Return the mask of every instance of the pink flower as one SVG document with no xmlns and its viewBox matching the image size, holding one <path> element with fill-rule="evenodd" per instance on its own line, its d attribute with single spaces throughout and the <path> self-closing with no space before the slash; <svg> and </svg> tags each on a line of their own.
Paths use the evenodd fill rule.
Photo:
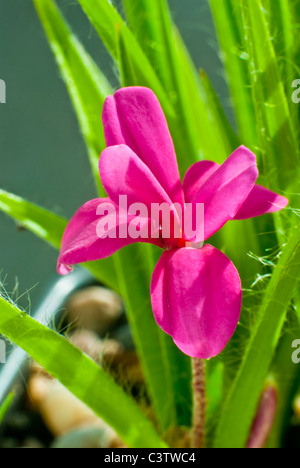
<svg viewBox="0 0 300 468">
<path fill-rule="evenodd" d="M 255 155 L 243 146 L 239 148 L 221 165 L 208 161 L 200 161 L 192 166 L 181 183 L 173 144 L 163 112 L 157 99 L 150 89 L 135 87 L 122 89 L 106 100 L 103 112 L 104 131 L 108 148 L 102 154 L 100 160 L 101 179 L 109 198 L 92 200 L 79 209 L 70 222 L 64 234 L 61 251 L 58 261 L 59 274 L 69 273 L 71 265 L 106 258 L 125 246 L 138 241 L 153 243 L 165 250 L 153 273 L 151 288 L 152 306 L 156 322 L 167 334 L 171 335 L 176 345 L 186 354 L 192 357 L 206 359 L 216 356 L 223 350 L 235 331 L 240 317 L 242 297 L 240 277 L 234 265 L 224 254 L 208 244 L 199 249 L 192 247 L 194 239 L 176 238 L 171 234 L 170 238 L 165 238 L 161 235 L 154 239 L 150 235 L 136 239 L 119 235 L 133 220 L 138 221 L 141 232 L 154 231 L 151 217 L 125 212 L 119 205 L 119 195 L 126 195 L 129 204 L 142 203 L 149 208 L 154 203 L 176 204 L 183 207 L 185 202 L 193 204 L 204 203 L 204 226 L 198 227 L 204 230 L 204 240 L 208 239 L 229 221 L 251 218 L 283 209 L 288 203 L 287 199 L 255 184 L 258 177 L 258 172 Z M 100 218 L 116 236 L 101 236 L 97 230 Z M 109 210 L 112 206 L 119 216 L 112 216 Z M 99 205 L 107 207 L 107 211 L 98 211 Z"/>
</svg>

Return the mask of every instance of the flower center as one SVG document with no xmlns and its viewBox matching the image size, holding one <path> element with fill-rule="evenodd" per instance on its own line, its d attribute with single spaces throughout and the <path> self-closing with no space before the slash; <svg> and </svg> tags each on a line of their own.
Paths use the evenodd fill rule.
<svg viewBox="0 0 300 468">
<path fill-rule="evenodd" d="M 174 237 L 166 238 L 163 237 L 163 231 L 161 226 L 160 228 L 160 238 L 163 248 L 168 251 L 173 250 L 184 248 L 188 248 L 199 249 L 203 247 L 204 246 L 204 242 L 195 242 L 184 239 L 182 231 L 181 232 L 181 237 L 177 238 Z"/>
</svg>

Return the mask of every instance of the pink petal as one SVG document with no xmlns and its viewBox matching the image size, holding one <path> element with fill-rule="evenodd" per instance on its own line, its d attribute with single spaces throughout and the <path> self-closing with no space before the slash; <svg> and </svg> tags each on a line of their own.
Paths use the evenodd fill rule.
<svg viewBox="0 0 300 468">
<path fill-rule="evenodd" d="M 277 194 L 259 185 L 255 185 L 253 189 L 233 219 L 238 220 L 247 219 L 278 211 L 285 208 L 289 201 L 284 197 Z M 211 161 L 201 161 L 194 164 L 187 172 L 183 181 L 183 185 L 186 202 L 191 203 L 199 191 L 208 180 L 220 167 L 220 165 Z"/>
<path fill-rule="evenodd" d="M 241 283 L 238 272 L 230 260 L 222 253 L 210 245 L 206 245 L 200 250 L 186 248 L 164 252 L 153 274 L 151 289 L 152 307 L 157 324 L 168 334 L 172 336 L 176 345 L 186 354 L 195 358 L 208 359 L 219 355 L 233 335 L 239 320 L 242 300 Z"/>
<path fill-rule="evenodd" d="M 155 95 L 150 89 L 139 87 L 133 87 L 129 88 L 124 88 L 116 92 L 114 96 L 108 97 L 105 103 L 102 116 L 106 141 L 108 146 L 113 146 L 123 144 L 129 146 L 148 167 L 165 190 L 173 202 L 183 203 L 183 194 L 173 142 L 168 127 L 165 117 L 158 100 Z"/>
<path fill-rule="evenodd" d="M 170 199 L 153 174 L 150 170 L 132 150 L 128 146 L 122 145 L 110 147 L 104 150 L 100 158 L 99 166 L 101 179 L 104 187 L 111 200 L 118 205 L 120 195 L 126 195 L 127 199 L 128 205 L 135 203 L 143 203 L 149 208 L 151 208 L 151 203 L 165 203 L 172 204 Z"/>
<path fill-rule="evenodd" d="M 235 151 L 206 181 L 200 189 L 193 200 L 193 203 L 204 203 L 205 218 L 204 233 L 205 240 L 209 238 L 225 225 L 230 220 L 234 218 L 252 190 L 258 177 L 258 171 L 256 163 L 256 156 L 249 150 L 242 146 Z"/>
<path fill-rule="evenodd" d="M 183 186 L 186 203 L 191 203 L 199 191 L 203 186 L 206 181 L 210 178 L 212 174 L 216 172 L 220 166 L 219 164 L 209 161 L 204 160 L 198 162 L 191 166 L 189 170 L 187 171 L 183 181 Z"/>
<path fill-rule="evenodd" d="M 72 269 L 72 265 L 107 258 L 120 249 L 130 244 L 137 242 L 150 242 L 146 239 L 133 239 L 127 236 L 124 239 L 119 237 L 120 229 L 123 227 L 127 228 L 129 222 L 137 217 L 127 217 L 127 213 L 121 213 L 113 202 L 108 199 L 96 199 L 88 202 L 79 209 L 69 223 L 65 231 L 62 241 L 61 251 L 58 260 L 57 271 L 63 275 L 68 274 Z M 99 221 L 110 222 L 110 234 L 116 234 L 114 238 L 107 237 L 101 238 L 99 232 Z M 150 228 L 150 219 L 139 218 L 141 228 L 141 232 L 147 232 Z M 118 216 L 117 218 L 112 214 L 103 214 L 103 216 L 96 214 L 100 204 L 102 209 L 115 210 Z"/>
<path fill-rule="evenodd" d="M 256 185 L 247 198 L 234 218 L 234 219 L 239 220 L 247 219 L 263 215 L 267 213 L 273 213 L 279 211 L 283 209 L 287 206 L 289 202 L 286 198 L 275 193 L 269 190 L 262 186 Z"/>
</svg>

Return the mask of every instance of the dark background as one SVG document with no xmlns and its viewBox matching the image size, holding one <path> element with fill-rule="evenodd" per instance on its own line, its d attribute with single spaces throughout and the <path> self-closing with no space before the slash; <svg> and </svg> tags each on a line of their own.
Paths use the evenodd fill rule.
<svg viewBox="0 0 300 468">
<path fill-rule="evenodd" d="M 7 88 L 7 104 L 0 104 L 0 187 L 65 216 L 69 217 L 87 200 L 96 196 L 85 148 L 68 95 L 31 0 L 0 0 L 0 79 L 5 80 Z M 45 288 L 58 277 L 56 270 L 57 252 L 29 232 L 19 231 L 12 220 L 0 212 L 0 262 L 1 280 L 15 299 L 24 294 L 20 302 L 24 307 L 28 306 L 28 290 L 34 307 Z M 227 105 L 227 91 L 218 54 L 217 42 L 207 0 L 170 0 L 170 4 L 174 18 L 198 68 L 204 68 L 212 80 L 224 104 Z M 117 83 L 111 59 L 106 53 L 98 37 L 75 0 L 57 0 L 59 5 L 75 31 L 101 68 L 117 88 Z"/>
</svg>

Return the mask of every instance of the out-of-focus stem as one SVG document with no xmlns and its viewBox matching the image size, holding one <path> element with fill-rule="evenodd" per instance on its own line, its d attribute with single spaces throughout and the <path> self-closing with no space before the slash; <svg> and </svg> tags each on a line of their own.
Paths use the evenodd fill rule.
<svg viewBox="0 0 300 468">
<path fill-rule="evenodd" d="M 193 421 L 192 444 L 192 448 L 205 448 L 205 435 L 206 403 L 205 376 L 206 365 L 204 360 L 198 359 L 192 359 L 193 369 L 193 384 L 194 404 Z"/>
</svg>

